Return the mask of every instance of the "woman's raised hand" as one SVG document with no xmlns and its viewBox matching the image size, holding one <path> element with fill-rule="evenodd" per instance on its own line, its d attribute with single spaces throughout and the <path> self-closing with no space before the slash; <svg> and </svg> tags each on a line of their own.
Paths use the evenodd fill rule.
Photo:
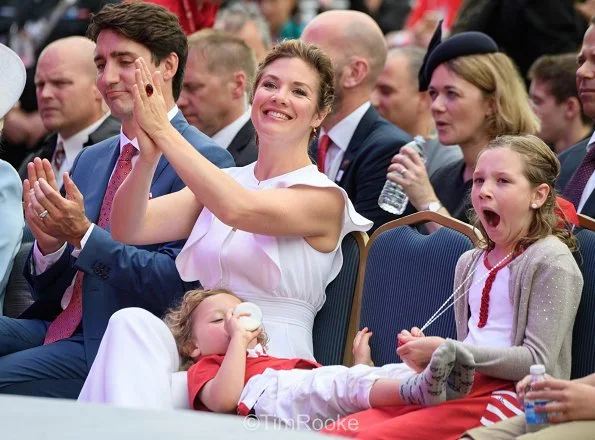
<svg viewBox="0 0 595 440">
<path fill-rule="evenodd" d="M 141 133 L 139 135 L 139 142 L 142 154 L 155 154 L 157 148 L 153 141 L 149 142 L 146 138 L 153 139 L 160 132 L 167 129 L 171 125 L 168 119 L 166 103 L 163 93 L 163 82 L 161 74 L 158 70 L 152 74 L 145 60 L 141 56 L 135 61 L 136 67 L 135 76 L 136 82 L 133 93 L 134 97 L 134 117 L 140 131 L 143 131 L 146 136 Z"/>
</svg>

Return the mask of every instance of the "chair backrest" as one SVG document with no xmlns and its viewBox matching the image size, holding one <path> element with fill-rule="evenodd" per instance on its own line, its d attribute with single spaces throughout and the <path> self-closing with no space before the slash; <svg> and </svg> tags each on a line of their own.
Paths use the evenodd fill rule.
<svg viewBox="0 0 595 440">
<path fill-rule="evenodd" d="M 361 279 L 362 297 L 360 327 L 368 327 L 374 334 L 370 342 L 373 362 L 378 366 L 397 361 L 396 348 L 396 337 L 399 331 L 415 326 L 421 327 L 452 293 L 456 263 L 462 254 L 473 247 L 480 240 L 473 228 L 466 224 L 433 212 L 420 212 L 383 225 L 372 236 L 366 248 Z M 425 331 L 427 335 L 456 338 L 456 328 L 452 307 Z M 445 226 L 426 236 L 408 225 L 421 223 L 431 220 Z"/>
<path fill-rule="evenodd" d="M 348 339 L 348 333 L 352 333 L 350 326 L 357 282 L 357 278 L 360 264 L 368 234 L 361 232 L 352 232 L 344 237 L 341 246 L 343 257 L 343 264 L 338 276 L 326 287 L 326 302 L 316 316 L 313 329 L 313 347 L 316 360 L 323 365 L 338 365 L 344 363 L 345 349 Z"/>
<path fill-rule="evenodd" d="M 584 285 L 580 303 L 575 322 L 573 333 L 572 356 L 572 365 L 571 378 L 578 378 L 591 374 L 595 372 L 595 350 L 593 345 L 595 338 L 595 231 L 585 229 L 581 229 L 576 235 L 579 245 L 579 251 L 575 254 L 584 279 Z"/>
<path fill-rule="evenodd" d="M 578 214 L 579 223 L 579 227 L 588 229 L 592 231 L 595 231 L 595 219 L 592 218 L 588 216 L 582 214 Z"/>
<path fill-rule="evenodd" d="M 33 242 L 23 242 L 15 257 L 10 276 L 7 284 L 4 302 L 4 308 L 3 312 L 5 316 L 12 317 L 16 317 L 34 302 L 28 281 L 24 277 L 23 273 L 26 260 L 30 252 Z"/>
</svg>

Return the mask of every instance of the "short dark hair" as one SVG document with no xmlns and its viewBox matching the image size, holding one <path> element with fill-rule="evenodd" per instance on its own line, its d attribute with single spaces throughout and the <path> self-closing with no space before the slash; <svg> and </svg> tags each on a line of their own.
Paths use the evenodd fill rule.
<svg viewBox="0 0 595 440">
<path fill-rule="evenodd" d="M 553 96 L 558 104 L 572 97 L 576 98 L 581 106 L 581 117 L 584 124 L 591 124 L 591 119 L 586 116 L 582 111 L 582 105 L 578 93 L 576 85 L 577 53 L 565 53 L 567 54 L 545 55 L 541 56 L 533 63 L 528 72 L 528 78 L 532 81 L 536 80 L 546 82 L 549 89 L 549 93 Z"/>
<path fill-rule="evenodd" d="M 173 98 L 178 99 L 181 89 L 188 51 L 187 40 L 176 16 L 161 6 L 149 3 L 133 1 L 116 4 L 108 4 L 95 14 L 91 14 L 90 23 L 87 32 L 87 36 L 96 42 L 100 32 L 107 29 L 115 32 L 148 48 L 151 53 L 151 60 L 156 66 L 174 52 L 178 58 L 178 68 L 172 81 Z"/>
</svg>

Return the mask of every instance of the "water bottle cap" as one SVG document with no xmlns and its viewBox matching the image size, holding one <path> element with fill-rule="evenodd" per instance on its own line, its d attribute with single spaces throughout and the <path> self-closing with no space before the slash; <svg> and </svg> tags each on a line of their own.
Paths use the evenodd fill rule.
<svg viewBox="0 0 595 440">
<path fill-rule="evenodd" d="M 245 329 L 252 331 L 257 329 L 261 325 L 262 319 L 262 311 L 256 304 L 248 302 L 243 302 L 234 308 L 233 314 L 244 313 L 250 313 L 250 316 L 243 316 L 238 319 L 243 325 Z"/>
<path fill-rule="evenodd" d="M 532 375 L 536 375 L 545 374 L 546 370 L 544 365 L 542 364 L 535 364 L 530 366 L 530 374 Z"/>
</svg>

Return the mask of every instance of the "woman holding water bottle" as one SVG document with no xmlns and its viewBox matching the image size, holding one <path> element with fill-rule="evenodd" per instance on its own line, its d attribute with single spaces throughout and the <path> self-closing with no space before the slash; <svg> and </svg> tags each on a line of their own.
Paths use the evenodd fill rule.
<svg viewBox="0 0 595 440">
<path fill-rule="evenodd" d="M 429 210 L 453 217 L 468 223 L 467 211 L 470 207 L 469 194 L 478 153 L 496 136 L 507 134 L 536 133 L 540 123 L 530 106 L 528 96 L 523 82 L 510 58 L 499 51 L 495 42 L 487 35 L 477 32 L 461 33 L 440 42 L 440 26 L 430 44 L 424 64 L 420 71 L 420 91 L 427 90 L 433 102 L 431 108 L 439 141 L 443 145 L 459 145 L 463 153 L 463 159 L 441 168 L 429 179 L 423 160 L 413 148 L 404 147 L 394 157 L 388 171 L 388 179 L 402 186 L 412 204 L 418 211 Z"/>
</svg>

